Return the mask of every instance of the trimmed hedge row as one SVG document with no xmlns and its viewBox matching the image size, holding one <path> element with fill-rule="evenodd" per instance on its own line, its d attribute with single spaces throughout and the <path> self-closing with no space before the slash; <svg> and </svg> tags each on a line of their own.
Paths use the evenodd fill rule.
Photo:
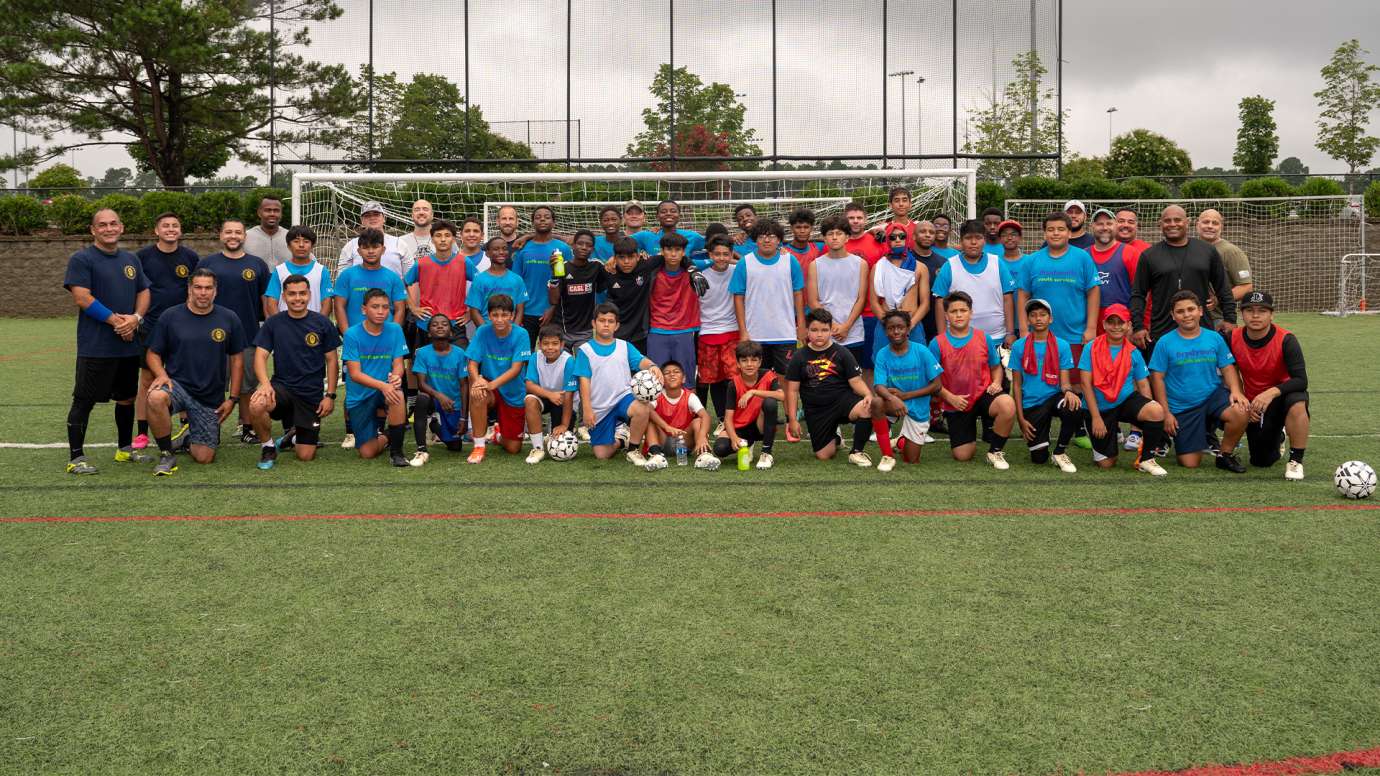
<svg viewBox="0 0 1380 776">
<path fill-rule="evenodd" d="M 271 195 L 284 199 L 284 225 L 288 225 L 291 204 L 287 191 L 265 187 L 246 192 L 217 191 L 198 194 L 164 191 L 149 192 L 137 197 L 125 194 L 110 194 L 94 200 L 75 194 L 62 194 L 45 202 L 31 196 L 22 195 L 0 198 L 0 234 L 22 235 L 53 228 L 65 234 L 85 234 L 89 230 L 91 218 L 97 210 L 109 208 L 119 213 L 128 234 L 152 232 L 154 218 L 163 212 L 178 213 L 185 232 L 215 230 L 225 218 L 238 217 L 257 224 L 257 208 L 262 196 Z"/>
</svg>

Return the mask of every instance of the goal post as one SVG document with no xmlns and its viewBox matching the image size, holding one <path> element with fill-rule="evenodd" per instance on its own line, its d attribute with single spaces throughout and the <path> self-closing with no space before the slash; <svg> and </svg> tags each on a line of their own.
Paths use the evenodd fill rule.
<svg viewBox="0 0 1380 776">
<path fill-rule="evenodd" d="M 734 212 L 739 205 L 751 205 L 760 217 L 777 219 L 785 225 L 792 211 L 798 208 L 808 208 L 814 213 L 817 222 L 828 216 L 843 215 L 845 207 L 851 200 L 847 197 L 786 197 L 780 198 L 699 200 L 695 199 L 676 199 L 680 214 L 680 227 L 702 233 L 710 223 L 732 224 Z M 518 230 L 523 233 L 531 229 L 531 210 L 539 204 L 553 208 L 558 225 L 578 224 L 599 234 L 598 215 L 605 207 L 615 207 L 621 212 L 628 201 L 607 201 L 571 202 L 559 201 L 536 203 L 524 201 L 494 201 L 484 203 L 482 219 L 486 235 L 495 233 L 498 211 L 505 207 L 512 207 L 518 211 Z M 647 211 L 654 211 L 657 202 L 643 203 Z M 648 224 L 655 223 L 654 212 L 648 212 Z M 594 227 L 584 226 L 592 222 Z"/>
</svg>

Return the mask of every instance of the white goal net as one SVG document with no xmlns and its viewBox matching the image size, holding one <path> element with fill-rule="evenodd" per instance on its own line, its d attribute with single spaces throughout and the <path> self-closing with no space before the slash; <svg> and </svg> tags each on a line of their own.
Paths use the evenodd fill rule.
<svg viewBox="0 0 1380 776">
<path fill-rule="evenodd" d="M 842 213 L 847 202 L 858 201 L 867 212 L 869 225 L 889 220 L 888 192 L 897 186 L 912 191 L 912 218 L 928 218 L 942 213 L 957 219 L 976 215 L 975 173 L 971 170 L 846 170 L 788 171 L 635 173 L 424 173 L 418 174 L 300 173 L 293 176 L 292 222 L 312 227 L 318 235 L 317 256 L 334 256 L 356 232 L 361 204 L 375 200 L 384 206 L 387 230 L 398 234 L 412 229 L 411 206 L 418 198 L 431 201 L 436 216 L 455 222 L 473 215 L 485 224 L 487 237 L 497 233 L 497 209 L 508 204 L 518 209 L 520 230 L 529 229 L 532 209 L 539 205 L 551 206 L 557 215 L 557 231 L 564 233 L 583 228 L 601 234 L 598 215 L 604 205 L 621 207 L 634 200 L 646 208 L 648 227 L 656 227 L 655 204 L 668 198 L 680 204 L 680 227 L 701 232 L 712 222 L 736 229 L 731 213 L 738 204 L 752 204 L 761 216 L 785 221 L 793 209 L 809 207 L 818 218 Z"/>
<path fill-rule="evenodd" d="M 1090 214 L 1099 208 L 1136 210 L 1139 220 L 1139 237 L 1153 244 L 1162 238 L 1158 224 L 1161 211 L 1169 205 L 1181 205 L 1188 213 L 1191 236 L 1199 213 L 1209 208 L 1217 209 L 1223 216 L 1223 238 L 1243 249 L 1250 261 L 1255 289 L 1272 292 L 1278 310 L 1297 312 L 1335 312 L 1346 308 L 1347 287 L 1343 283 L 1343 257 L 1363 252 L 1365 223 L 1360 197 L 1345 196 L 1316 197 L 1085 201 Z M 1025 225 L 1024 241 L 1027 250 L 1037 249 L 1043 241 L 1041 223 L 1046 215 L 1063 207 L 1063 200 L 1007 200 L 1006 214 Z M 1353 282 L 1356 287 L 1364 276 L 1364 264 L 1356 265 L 1362 270 Z"/>
</svg>

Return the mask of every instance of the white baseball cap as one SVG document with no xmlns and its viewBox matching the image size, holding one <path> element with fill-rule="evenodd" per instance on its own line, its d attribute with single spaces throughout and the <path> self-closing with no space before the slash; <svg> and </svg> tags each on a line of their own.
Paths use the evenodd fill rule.
<svg viewBox="0 0 1380 776">
<path fill-rule="evenodd" d="M 378 201 L 370 201 L 362 204 L 360 211 L 360 216 L 375 212 L 382 214 L 386 212 L 383 207 Z"/>
<path fill-rule="evenodd" d="M 1076 207 L 1086 213 L 1087 213 L 1087 206 L 1080 200 L 1075 199 L 1067 201 L 1061 210 L 1066 213 L 1072 208 Z"/>
</svg>

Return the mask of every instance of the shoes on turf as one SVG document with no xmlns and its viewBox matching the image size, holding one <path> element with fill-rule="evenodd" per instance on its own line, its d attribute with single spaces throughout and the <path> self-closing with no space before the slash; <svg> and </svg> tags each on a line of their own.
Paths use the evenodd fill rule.
<svg viewBox="0 0 1380 776">
<path fill-rule="evenodd" d="M 1076 436 L 1072 441 L 1073 445 L 1081 449 L 1089 450 L 1092 449 L 1092 443 L 1091 438 L 1085 434 L 1084 435 Z"/>
<path fill-rule="evenodd" d="M 155 460 L 153 457 L 131 447 L 125 447 L 117 450 L 114 456 L 113 460 L 117 462 L 130 463 L 150 463 Z"/>
<path fill-rule="evenodd" d="M 1139 449 L 1142 441 L 1142 433 L 1132 430 L 1125 438 L 1123 449 L 1129 451 L 1134 451 Z"/>
<path fill-rule="evenodd" d="M 346 449 L 351 449 L 355 447 L 355 436 L 351 433 L 344 434 L 344 436 L 340 444 L 341 448 Z"/>
<path fill-rule="evenodd" d="M 577 427 L 576 434 L 579 441 L 587 444 L 590 440 L 589 429 L 582 425 Z"/>
<path fill-rule="evenodd" d="M 259 444 L 260 440 L 251 425 L 241 425 L 239 436 L 240 442 L 247 444 Z"/>
<path fill-rule="evenodd" d="M 1161 446 L 1151 451 L 1151 457 L 1156 458 L 1162 458 L 1168 455 L 1168 446 Z"/>
<path fill-rule="evenodd" d="M 856 451 L 849 454 L 848 458 L 848 462 L 858 467 L 871 468 L 872 464 L 870 457 L 864 452 L 860 451 Z"/>
<path fill-rule="evenodd" d="M 1285 480 L 1300 481 L 1304 479 L 1304 472 L 1303 465 L 1299 462 L 1290 460 L 1286 462 L 1284 476 Z"/>
<path fill-rule="evenodd" d="M 628 450 L 625 455 L 627 461 L 633 465 L 644 469 L 648 463 L 648 458 L 638 449 L 634 448 Z"/>
<path fill-rule="evenodd" d="M 891 456 L 883 456 L 880 460 L 877 466 L 877 470 L 881 472 L 890 472 L 895 468 L 896 462 L 895 458 Z"/>
<path fill-rule="evenodd" d="M 418 450 L 408 464 L 413 467 L 423 467 L 429 460 L 429 452 L 425 450 Z"/>
<path fill-rule="evenodd" d="M 483 462 L 487 448 L 475 446 L 467 458 L 467 464 L 479 464 Z"/>
<path fill-rule="evenodd" d="M 286 433 L 275 439 L 275 446 L 280 450 L 292 450 L 295 446 L 295 430 Z"/>
<path fill-rule="evenodd" d="M 1168 473 L 1154 458 L 1148 458 L 1140 461 L 1136 466 L 1138 470 L 1156 477 L 1166 477 Z"/>
<path fill-rule="evenodd" d="M 668 467 L 668 461 L 664 454 L 660 453 L 656 453 L 646 457 L 646 461 L 644 465 L 645 470 L 650 471 L 654 471 L 664 469 Z"/>
<path fill-rule="evenodd" d="M 921 440 L 921 444 L 933 444 L 935 441 L 934 437 L 930 435 L 931 434 L 927 432 L 923 434 Z"/>
<path fill-rule="evenodd" d="M 134 437 L 131 447 L 136 450 L 142 450 L 148 447 L 150 440 L 147 434 L 143 434 L 141 433 Z"/>
<path fill-rule="evenodd" d="M 769 452 L 764 452 L 759 455 L 755 465 L 758 470 L 767 470 L 772 468 L 774 464 L 774 460 L 773 455 Z"/>
<path fill-rule="evenodd" d="M 189 436 L 184 435 L 180 440 L 174 438 L 172 446 L 172 452 L 176 454 L 190 454 L 190 450 L 191 444 Z"/>
<path fill-rule="evenodd" d="M 160 456 L 153 472 L 153 476 L 169 476 L 178 470 L 175 454 L 169 453 L 163 453 Z"/>
<path fill-rule="evenodd" d="M 535 464 L 539 463 L 547 457 L 546 451 L 540 447 L 534 447 L 530 451 L 525 460 L 526 464 Z"/>
<path fill-rule="evenodd" d="M 695 468 L 704 470 L 713 471 L 719 469 L 721 464 L 721 460 L 711 452 L 706 451 L 697 457 L 694 464 Z"/>
<path fill-rule="evenodd" d="M 71 474 L 86 475 L 93 475 L 98 473 L 98 469 L 83 455 L 71 460 L 66 466 L 66 472 Z"/>
<path fill-rule="evenodd" d="M 1223 452 L 1219 450 L 1217 454 L 1216 463 L 1217 468 L 1240 474 L 1247 471 L 1246 467 L 1239 461 L 1233 452 Z"/>
<path fill-rule="evenodd" d="M 277 447 L 265 445 L 261 449 L 261 454 L 260 459 L 257 464 L 257 468 L 261 470 L 268 470 L 272 469 L 276 462 L 277 456 Z"/>
<path fill-rule="evenodd" d="M 1063 473 L 1077 473 L 1077 468 L 1066 453 L 1058 453 L 1051 456 L 1052 461 Z"/>
<path fill-rule="evenodd" d="M 1215 457 L 1221 455 L 1220 441 L 1214 432 L 1208 431 L 1206 439 L 1206 452 Z"/>
<path fill-rule="evenodd" d="M 406 468 L 411 465 L 405 455 L 400 452 L 392 452 L 390 455 L 390 462 L 392 466 L 400 468 Z"/>
<path fill-rule="evenodd" d="M 630 434 L 630 430 L 627 424 L 620 423 L 616 425 L 614 436 L 616 442 L 626 445 Z"/>
<path fill-rule="evenodd" d="M 176 442 L 184 437 L 190 428 L 190 423 L 182 422 L 173 432 L 170 437 L 172 441 Z"/>
<path fill-rule="evenodd" d="M 1000 451 L 989 451 L 986 455 L 986 459 L 993 468 L 1000 471 L 1008 470 L 1010 467 L 1009 463 L 1005 460 L 1004 452 Z"/>
<path fill-rule="evenodd" d="M 724 423 L 720 422 L 717 426 L 713 433 L 710 437 L 712 439 L 716 439 L 721 436 L 726 436 L 725 427 Z"/>
</svg>

